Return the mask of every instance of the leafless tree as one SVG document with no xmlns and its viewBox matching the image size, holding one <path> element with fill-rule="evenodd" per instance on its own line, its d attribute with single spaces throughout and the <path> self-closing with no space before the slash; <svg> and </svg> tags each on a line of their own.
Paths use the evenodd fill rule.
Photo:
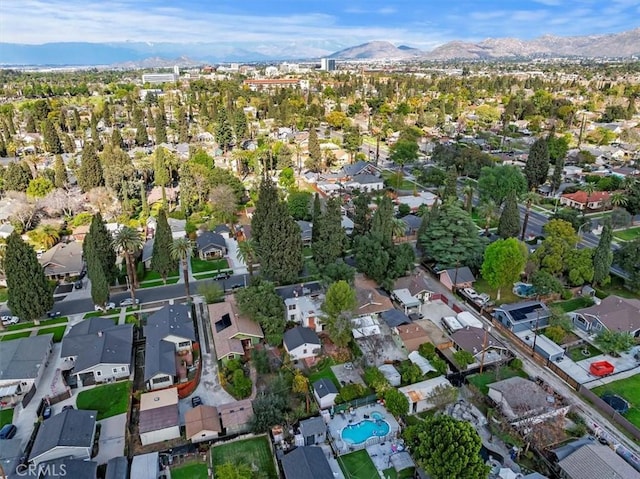
<svg viewBox="0 0 640 479">
<path fill-rule="evenodd" d="M 44 213 L 43 208 L 43 201 L 40 199 L 33 199 L 28 197 L 25 193 L 19 192 L 7 192 L 7 197 L 13 199 L 11 220 L 19 224 L 24 232 L 28 231 L 36 227 Z"/>
<path fill-rule="evenodd" d="M 209 200 L 214 211 L 224 223 L 232 223 L 238 207 L 236 197 L 231 187 L 227 185 L 222 184 L 212 188 L 209 193 Z"/>
<path fill-rule="evenodd" d="M 110 220 L 117 216 L 121 211 L 121 206 L 114 191 L 106 187 L 97 187 L 90 190 L 87 194 L 87 198 L 92 207 L 95 211 L 99 211 L 105 220 Z"/>
<path fill-rule="evenodd" d="M 70 190 L 68 191 L 62 188 L 58 188 L 51 191 L 43 200 L 44 207 L 45 211 L 49 217 L 67 216 L 69 217 L 74 215 L 83 210 L 83 198 L 79 191 L 75 190 Z"/>
</svg>

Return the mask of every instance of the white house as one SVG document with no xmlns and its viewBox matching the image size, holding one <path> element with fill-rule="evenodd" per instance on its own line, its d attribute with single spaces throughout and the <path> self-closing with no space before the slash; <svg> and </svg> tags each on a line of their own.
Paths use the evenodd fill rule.
<svg viewBox="0 0 640 479">
<path fill-rule="evenodd" d="M 430 401 L 431 397 L 438 388 L 453 387 L 449 381 L 443 376 L 439 376 L 431 379 L 399 388 L 398 390 L 406 396 L 409 402 L 409 414 L 414 414 L 429 410 L 436 406 Z"/>
<path fill-rule="evenodd" d="M 292 360 L 296 360 L 314 357 L 318 355 L 321 349 L 321 341 L 315 331 L 309 328 L 300 326 L 287 330 L 284 334 L 283 342 L 285 349 L 290 356 Z"/>
<path fill-rule="evenodd" d="M 309 328 L 317 332 L 323 331 L 324 327 L 321 318 L 321 309 L 324 299 L 323 295 L 310 296 L 308 295 L 302 295 L 284 299 L 285 307 L 285 312 L 287 321 L 295 322 L 306 328 Z"/>
<path fill-rule="evenodd" d="M 313 383 L 314 396 L 319 405 L 320 409 L 326 409 L 334 405 L 335 405 L 335 400 L 338 394 L 338 390 L 334 383 L 329 379 L 325 378 L 322 378 Z"/>
<path fill-rule="evenodd" d="M 178 395 L 177 388 L 174 387 L 142 394 L 140 398 L 139 432 L 142 445 L 144 446 L 168 440 L 175 439 L 180 437 L 180 420 L 178 404 Z"/>
</svg>

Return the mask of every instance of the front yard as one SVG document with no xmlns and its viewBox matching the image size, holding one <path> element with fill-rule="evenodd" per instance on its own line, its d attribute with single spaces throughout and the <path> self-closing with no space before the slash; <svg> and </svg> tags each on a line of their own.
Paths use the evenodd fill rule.
<svg viewBox="0 0 640 479">
<path fill-rule="evenodd" d="M 225 259 L 212 260 L 208 261 L 193 257 L 191 260 L 191 268 L 193 274 L 209 272 L 216 271 L 225 270 L 229 268 L 228 261 Z"/>
<path fill-rule="evenodd" d="M 64 335 L 66 329 L 66 325 L 61 326 L 57 326 L 48 328 L 42 328 L 37 331 L 37 335 L 43 335 L 51 333 L 53 334 L 53 343 L 57 343 L 61 342 Z"/>
<path fill-rule="evenodd" d="M 98 411 L 97 420 L 103 419 L 127 412 L 131 395 L 131 381 L 122 381 L 114 383 L 100 386 L 79 393 L 77 399 L 76 404 L 78 409 L 90 410 L 94 410 Z"/>
<path fill-rule="evenodd" d="M 617 394 L 626 400 L 629 404 L 630 408 L 623 416 L 637 427 L 640 427 L 640 375 L 635 375 L 628 378 L 615 381 L 605 385 L 592 389 L 592 391 L 599 396 L 609 393 Z"/>
<path fill-rule="evenodd" d="M 628 228 L 624 230 L 616 231 L 613 234 L 614 238 L 623 241 L 632 241 L 640 237 L 640 227 L 635 227 L 631 228 Z"/>
<path fill-rule="evenodd" d="M 0 336 L 0 341 L 8 341 L 16 339 L 28 337 L 31 335 L 31 331 L 21 331 L 21 332 L 6 334 Z"/>
<path fill-rule="evenodd" d="M 211 451 L 214 468 L 214 478 L 215 476 L 215 467 L 229 462 L 233 464 L 244 463 L 250 466 L 252 470 L 256 472 L 255 479 L 277 479 L 278 475 L 275 468 L 273 457 L 266 435 L 255 438 L 227 443 L 222 445 L 213 447 Z"/>
</svg>

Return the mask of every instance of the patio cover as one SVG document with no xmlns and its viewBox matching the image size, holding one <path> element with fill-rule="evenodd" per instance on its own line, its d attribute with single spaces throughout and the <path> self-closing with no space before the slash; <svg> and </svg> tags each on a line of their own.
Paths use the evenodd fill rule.
<svg viewBox="0 0 640 479">
<path fill-rule="evenodd" d="M 401 289 L 397 289 L 393 291 L 393 294 L 396 298 L 403 306 L 403 307 L 408 308 L 419 307 L 421 304 L 418 299 L 411 295 L 410 291 L 406 287 Z"/>
<path fill-rule="evenodd" d="M 432 371 L 436 371 L 436 369 L 432 366 L 430 362 L 416 351 L 414 351 L 408 354 L 408 358 L 410 361 L 418 366 L 423 374 L 426 374 Z"/>
</svg>

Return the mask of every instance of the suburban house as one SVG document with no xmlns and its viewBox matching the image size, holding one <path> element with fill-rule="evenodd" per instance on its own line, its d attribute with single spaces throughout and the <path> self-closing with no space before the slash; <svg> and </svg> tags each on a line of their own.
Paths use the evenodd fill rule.
<svg viewBox="0 0 640 479">
<path fill-rule="evenodd" d="M 409 414 L 415 414 L 432 409 L 437 406 L 430 401 L 433 394 L 442 388 L 453 387 L 449 381 L 443 376 L 438 376 L 438 377 L 427 380 L 399 388 L 398 391 L 399 391 L 406 396 L 409 402 Z"/>
<path fill-rule="evenodd" d="M 405 324 L 397 326 L 392 330 L 400 339 L 408 352 L 417 351 L 420 345 L 426 342 L 430 342 L 430 337 L 425 329 L 417 323 L 412 323 L 410 324 Z"/>
<path fill-rule="evenodd" d="M 332 479 L 335 477 L 332 471 L 327 458 L 322 448 L 315 446 L 302 446 L 294 449 L 282 457 L 281 464 L 285 479 Z"/>
<path fill-rule="evenodd" d="M 73 363 L 72 374 L 76 375 L 79 386 L 127 378 L 131 377 L 131 370 L 133 335 L 133 324 L 116 325 L 111 319 L 95 317 L 76 323 L 63 338 L 60 355 Z"/>
<path fill-rule="evenodd" d="M 196 407 L 188 409 L 185 413 L 185 420 L 186 438 L 194 443 L 211 440 L 217 438 L 222 431 L 222 428 L 217 408 L 202 404 Z"/>
<path fill-rule="evenodd" d="M 130 477 L 136 479 L 158 479 L 160 476 L 160 463 L 159 452 L 153 452 L 151 453 L 135 455 L 131 460 Z"/>
<path fill-rule="evenodd" d="M 411 214 L 402 217 L 401 219 L 406 226 L 405 232 L 405 236 L 412 237 L 416 236 L 422 222 L 422 218 L 418 216 Z"/>
<path fill-rule="evenodd" d="M 296 222 L 300 230 L 300 233 L 303 246 L 307 246 L 311 245 L 312 239 L 312 232 L 313 226 L 311 222 L 300 220 L 296 221 Z"/>
<path fill-rule="evenodd" d="M 450 290 L 466 288 L 471 288 L 476 280 L 473 274 L 469 268 L 465 266 L 449 269 L 439 272 L 439 281 Z"/>
<path fill-rule="evenodd" d="M 226 435 L 238 434 L 248 431 L 254 414 L 252 407 L 252 399 L 244 399 L 242 400 L 217 406 L 218 412 L 223 430 Z"/>
<path fill-rule="evenodd" d="M 66 409 L 44 421 L 38 430 L 36 438 L 29 456 L 29 462 L 37 465 L 43 462 L 63 458 L 69 458 L 85 460 L 90 459 L 93 446 L 96 426 L 96 411 Z"/>
<path fill-rule="evenodd" d="M 321 307 L 324 301 L 324 295 L 320 293 L 322 291 L 320 283 L 315 282 L 298 286 L 277 288 L 276 292 L 283 298 L 285 305 L 285 313 L 287 321 L 294 322 L 304 327 L 309 328 L 317 332 L 321 332 L 324 328 L 321 319 L 322 314 Z"/>
<path fill-rule="evenodd" d="M 246 351 L 252 349 L 264 336 L 260 325 L 247 317 L 239 314 L 235 301 L 235 297 L 232 295 L 226 297 L 223 302 L 210 304 L 208 305 L 209 317 L 211 324 L 213 338 L 217 359 L 225 362 L 231 359 L 243 357 Z"/>
<path fill-rule="evenodd" d="M 0 399 L 2 406 L 13 405 L 20 401 L 33 387 L 38 387 L 53 347 L 53 333 L 16 339 L 9 341 L 5 341 L 0 350 Z"/>
<path fill-rule="evenodd" d="M 370 174 L 360 174 L 354 175 L 350 181 L 346 182 L 345 187 L 349 190 L 358 190 L 362 192 L 368 192 L 379 191 L 384 189 L 384 179 L 376 175 Z"/>
<path fill-rule="evenodd" d="M 337 179 L 346 180 L 351 179 L 357 175 L 362 174 L 370 174 L 374 175 L 378 174 L 378 170 L 373 164 L 366 161 L 359 160 L 352 164 L 344 165 L 340 170 L 337 175 Z"/>
<path fill-rule="evenodd" d="M 309 419 L 301 420 L 299 426 L 300 434 L 304 440 L 304 445 L 309 446 L 323 444 L 326 439 L 326 434 L 327 426 L 321 416 L 316 416 Z"/>
<path fill-rule="evenodd" d="M 98 466 L 97 462 L 88 460 L 69 458 L 62 458 L 48 461 L 39 464 L 39 469 L 43 471 L 37 479 L 58 479 L 61 477 L 70 477 L 74 479 L 97 479 L 97 470 Z M 64 474 L 60 473 L 64 470 Z M 20 477 L 19 473 L 16 477 Z"/>
<path fill-rule="evenodd" d="M 503 325 L 513 332 L 516 333 L 529 329 L 538 329 L 547 326 L 552 313 L 543 302 L 535 301 L 525 301 L 517 303 L 504 304 L 496 308 L 493 313 L 494 317 Z"/>
<path fill-rule="evenodd" d="M 231 238 L 232 237 L 232 233 L 230 228 L 225 224 L 219 224 L 214 227 L 213 232 L 217 234 L 220 234 L 226 240 Z"/>
<path fill-rule="evenodd" d="M 170 304 L 155 312 L 147 320 L 147 324 L 144 328 L 145 342 L 145 366 L 144 377 L 147 389 L 152 390 L 164 388 L 174 384 L 178 381 L 183 381 L 187 379 L 186 368 L 192 360 L 192 344 L 196 341 L 194 325 L 191 315 L 191 307 L 187 305 L 175 304 Z"/>
<path fill-rule="evenodd" d="M 309 328 L 301 326 L 297 326 L 284 332 L 283 344 L 286 351 L 292 360 L 297 360 L 316 357 L 320 353 L 321 347 L 321 341 L 315 331 Z"/>
<path fill-rule="evenodd" d="M 144 393 L 140 397 L 139 430 L 140 439 L 143 446 L 178 438 L 180 437 L 180 419 L 178 403 L 178 392 L 176 387 Z"/>
<path fill-rule="evenodd" d="M 38 260 L 44 270 L 46 278 L 55 280 L 60 279 L 67 279 L 81 275 L 84 265 L 82 243 L 75 241 L 68 243 L 60 242 L 42 254 Z"/>
<path fill-rule="evenodd" d="M 375 281 L 366 278 L 361 274 L 356 274 L 354 282 L 356 293 L 357 305 L 355 311 L 353 312 L 355 317 L 362 316 L 374 316 L 388 310 L 394 307 L 388 296 L 380 292 Z"/>
<path fill-rule="evenodd" d="M 597 333 L 605 329 L 612 331 L 622 331 L 630 333 L 634 337 L 640 336 L 640 300 L 624 298 L 612 295 L 601 300 L 600 304 L 595 304 L 589 307 L 575 311 L 569 314 L 575 325 L 586 332 Z"/>
<path fill-rule="evenodd" d="M 511 357 L 510 349 L 487 331 L 480 328 L 470 327 L 455 331 L 451 336 L 456 350 L 469 352 L 475 359 L 474 363 L 468 366 L 468 370 L 481 364 L 486 366 L 490 364 L 499 363 Z"/>
<path fill-rule="evenodd" d="M 583 445 L 557 463 L 561 471 L 562 477 L 566 479 L 600 479 L 604 478 L 621 479 L 640 479 L 640 472 L 637 471 L 612 449 L 608 446 L 593 442 L 590 444 Z"/>
<path fill-rule="evenodd" d="M 394 308 L 384 312 L 379 315 L 391 329 L 401 325 L 410 324 L 412 320 L 404 312 Z"/>
<path fill-rule="evenodd" d="M 513 426 L 524 425 L 531 426 L 557 416 L 563 416 L 569 411 L 570 406 L 564 404 L 562 398 L 549 388 L 519 376 L 515 376 L 504 380 L 489 384 L 489 390 L 488 395 L 499 408 L 503 414 Z"/>
<path fill-rule="evenodd" d="M 607 207 L 609 204 L 610 193 L 606 191 L 596 191 L 589 194 L 584 191 L 578 191 L 574 193 L 568 193 L 561 195 L 559 204 L 583 211 L 584 210 L 598 210 Z"/>
<path fill-rule="evenodd" d="M 175 239 L 182 238 L 186 236 L 186 220 L 177 219 L 173 218 L 167 218 L 168 224 L 172 233 L 172 238 Z M 151 216 L 146 220 L 147 231 L 154 234 L 157 229 L 157 219 Z"/>
<path fill-rule="evenodd" d="M 335 404 L 335 400 L 338 394 L 338 390 L 334 383 L 329 378 L 322 378 L 313 383 L 314 396 L 319 404 L 320 409 L 327 409 Z"/>
<path fill-rule="evenodd" d="M 0 472 L 5 477 L 13 479 L 16 478 L 15 472 L 17 468 L 22 462 L 21 460 L 24 454 L 24 449 L 22 446 L 22 439 L 15 437 L 11 439 L 2 440 L 2 447 L 0 447 Z"/>
<path fill-rule="evenodd" d="M 431 208 L 435 203 L 438 197 L 431 192 L 425 191 L 423 192 L 417 192 L 417 194 L 409 195 L 405 195 L 396 197 L 395 202 L 397 205 L 404 204 L 408 205 L 412 213 L 417 212 L 421 206 L 425 206 Z"/>
<path fill-rule="evenodd" d="M 227 253 L 227 247 L 225 238 L 220 234 L 209 231 L 205 231 L 198 235 L 195 242 L 199 258 L 203 260 L 223 258 Z"/>
</svg>

